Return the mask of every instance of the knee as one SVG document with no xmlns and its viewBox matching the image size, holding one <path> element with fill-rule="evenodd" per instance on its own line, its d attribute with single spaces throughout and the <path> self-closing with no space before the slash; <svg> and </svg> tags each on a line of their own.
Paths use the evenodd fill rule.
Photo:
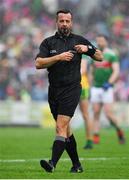
<svg viewBox="0 0 129 180">
<path fill-rule="evenodd" d="M 95 119 L 99 119 L 99 115 L 100 115 L 99 111 L 94 111 L 94 117 Z"/>
<path fill-rule="evenodd" d="M 67 137 L 67 131 L 69 124 L 71 118 L 67 116 L 62 115 L 58 115 L 56 125 L 56 131 L 57 135 Z"/>
<path fill-rule="evenodd" d="M 62 134 L 63 132 L 63 134 L 67 132 L 67 126 L 68 128 L 67 124 L 63 124 L 59 123 L 61 124 L 56 124 L 56 131 L 58 134 Z"/>
</svg>

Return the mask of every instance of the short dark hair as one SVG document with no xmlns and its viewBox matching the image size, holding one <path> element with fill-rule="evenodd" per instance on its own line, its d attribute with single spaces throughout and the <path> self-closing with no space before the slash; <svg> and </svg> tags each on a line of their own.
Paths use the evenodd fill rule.
<svg viewBox="0 0 129 180">
<path fill-rule="evenodd" d="M 98 34 L 97 37 L 102 37 L 107 41 L 109 41 L 109 37 L 107 35 L 103 34 Z"/>
<path fill-rule="evenodd" d="M 62 10 L 58 10 L 56 13 L 56 17 L 58 17 L 58 14 L 62 13 L 66 14 L 70 13 L 71 15 L 72 16 L 73 16 L 72 12 L 70 10 L 66 9 L 60 9 Z"/>
</svg>

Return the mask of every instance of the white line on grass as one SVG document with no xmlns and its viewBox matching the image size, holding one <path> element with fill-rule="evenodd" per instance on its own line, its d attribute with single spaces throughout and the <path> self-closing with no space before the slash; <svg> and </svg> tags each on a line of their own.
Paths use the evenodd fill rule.
<svg viewBox="0 0 129 180">
<path fill-rule="evenodd" d="M 122 160 L 129 159 L 129 157 L 111 157 L 113 158 L 109 157 L 102 157 L 88 158 L 82 158 L 81 156 L 80 160 L 83 161 L 106 161 L 110 160 L 108 161 L 112 160 L 110 161 L 115 160 Z M 37 159 L 0 159 L 0 163 L 22 163 L 36 161 L 34 162 L 39 161 L 41 160 L 39 159 L 43 159 L 47 160 L 50 158 L 41 158 Z M 70 159 L 68 158 L 61 158 L 60 161 L 70 161 Z"/>
</svg>

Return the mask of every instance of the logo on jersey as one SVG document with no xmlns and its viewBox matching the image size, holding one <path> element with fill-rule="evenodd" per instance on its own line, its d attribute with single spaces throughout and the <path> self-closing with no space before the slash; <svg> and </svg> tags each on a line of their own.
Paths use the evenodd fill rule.
<svg viewBox="0 0 129 180">
<path fill-rule="evenodd" d="M 50 54 L 54 54 L 58 52 L 55 50 L 50 50 Z"/>
</svg>

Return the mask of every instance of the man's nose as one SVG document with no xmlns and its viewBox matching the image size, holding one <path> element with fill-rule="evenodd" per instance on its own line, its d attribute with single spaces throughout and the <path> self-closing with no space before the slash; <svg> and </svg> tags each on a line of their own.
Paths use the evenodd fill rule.
<svg viewBox="0 0 129 180">
<path fill-rule="evenodd" d="M 66 26 L 67 24 L 65 20 L 63 23 L 63 26 Z"/>
</svg>

